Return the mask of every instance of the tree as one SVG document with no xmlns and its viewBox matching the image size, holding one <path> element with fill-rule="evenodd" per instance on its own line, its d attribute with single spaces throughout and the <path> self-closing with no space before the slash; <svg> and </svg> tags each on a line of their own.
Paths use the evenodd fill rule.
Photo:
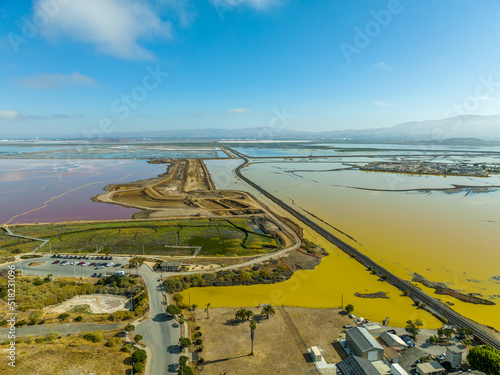
<svg viewBox="0 0 500 375">
<path fill-rule="evenodd" d="M 491 375 L 500 375 L 500 351 L 494 348 L 489 346 L 484 345 L 471 348 L 467 356 L 467 359 L 470 365 L 473 369 L 481 371 Z"/>
<path fill-rule="evenodd" d="M 438 338 L 435 336 L 430 336 L 429 338 L 429 342 L 433 345 L 434 345 L 438 342 Z"/>
<path fill-rule="evenodd" d="M 131 324 L 127 324 L 129 325 L 125 326 L 125 328 L 124 328 L 126 332 L 131 332 L 135 330 L 135 326 Z"/>
<path fill-rule="evenodd" d="M 135 257 L 128 260 L 129 264 L 129 268 L 133 268 L 135 269 L 137 274 L 138 274 L 138 271 L 143 264 L 145 260 L 144 258 L 139 257 Z"/>
<path fill-rule="evenodd" d="M 186 366 L 188 363 L 189 357 L 182 355 L 179 358 L 179 364 L 182 366 Z"/>
<path fill-rule="evenodd" d="M 178 306 L 174 305 L 170 305 L 166 308 L 166 312 L 171 315 L 178 315 L 182 313 L 182 311 Z"/>
<path fill-rule="evenodd" d="M 409 296 L 410 293 L 409 292 L 406 288 L 403 292 L 403 296 Z"/>
<path fill-rule="evenodd" d="M 256 321 L 252 319 L 251 321 L 250 319 L 250 324 L 249 324 L 251 332 L 251 355 L 254 355 L 254 341 L 255 331 L 257 326 Z"/>
<path fill-rule="evenodd" d="M 211 304 L 210 302 L 206 304 L 205 312 L 207 313 L 207 319 L 209 319 L 209 311 L 212 307 L 211 308 Z"/>
<path fill-rule="evenodd" d="M 147 354 L 145 350 L 139 349 L 140 350 L 136 350 L 132 355 L 132 359 L 134 363 L 138 362 L 142 362 L 146 360 L 147 356 Z"/>
<path fill-rule="evenodd" d="M 445 335 L 445 331 L 444 328 L 439 328 L 437 331 L 438 338 L 440 339 Z"/>
<path fill-rule="evenodd" d="M 249 310 L 245 310 L 244 315 L 245 320 L 248 320 L 253 317 L 254 313 L 253 312 Z"/>
<path fill-rule="evenodd" d="M 136 336 L 135 334 L 134 340 L 137 344 L 138 343 L 143 339 L 143 336 L 139 334 L 137 334 Z"/>
<path fill-rule="evenodd" d="M 274 308 L 273 308 L 271 304 L 264 306 L 261 311 L 261 315 L 266 315 L 268 319 L 276 313 Z"/>
<path fill-rule="evenodd" d="M 192 343 L 191 340 L 188 338 L 181 337 L 179 340 L 179 344 L 181 348 L 182 349 L 188 347 L 193 344 Z"/>
<path fill-rule="evenodd" d="M 420 332 L 420 327 L 424 326 L 423 325 L 422 321 L 420 319 L 416 319 L 414 323 L 412 320 L 408 320 L 407 322 L 406 331 L 415 338 L 416 341 L 417 339 L 417 337 Z"/>
<path fill-rule="evenodd" d="M 246 310 L 243 308 L 241 308 L 237 310 L 235 314 L 235 319 L 242 321 L 245 320 L 245 314 Z"/>
<path fill-rule="evenodd" d="M 178 370 L 178 374 L 181 375 L 193 375 L 193 370 L 188 366 L 180 366 Z"/>
<path fill-rule="evenodd" d="M 354 306 L 352 304 L 348 304 L 345 308 L 345 311 L 349 314 L 351 314 L 354 310 Z"/>
</svg>

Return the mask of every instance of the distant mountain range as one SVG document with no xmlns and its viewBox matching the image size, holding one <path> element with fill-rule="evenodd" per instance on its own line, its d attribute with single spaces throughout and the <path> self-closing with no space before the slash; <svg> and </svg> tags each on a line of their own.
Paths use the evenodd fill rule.
<svg viewBox="0 0 500 375">
<path fill-rule="evenodd" d="M 405 141 L 410 142 L 415 141 L 442 142 L 446 140 L 457 143 L 479 143 L 486 141 L 500 141 L 500 115 L 486 116 L 465 115 L 445 119 L 403 123 L 389 127 L 369 129 L 357 129 L 316 132 L 300 131 L 285 129 L 261 128 L 231 129 L 210 129 L 133 132 L 116 134 L 112 137 L 169 139 L 228 140 L 264 140 L 268 139 L 283 140 L 302 140 L 335 139 L 358 141 Z"/>
</svg>

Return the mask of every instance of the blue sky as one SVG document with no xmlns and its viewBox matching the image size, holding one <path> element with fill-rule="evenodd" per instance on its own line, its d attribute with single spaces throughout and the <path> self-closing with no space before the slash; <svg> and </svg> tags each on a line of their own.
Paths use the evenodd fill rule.
<svg viewBox="0 0 500 375">
<path fill-rule="evenodd" d="M 237 128 L 277 126 L 298 130 L 328 130 L 390 126 L 401 122 L 449 117 L 466 113 L 480 115 L 500 114 L 500 3 L 494 0 L 399 0 L 380 1 L 280 0 L 20 0 L 6 4 L 0 12 L 0 138 L 27 135 L 46 137 L 59 135 L 106 136 L 130 131 L 211 128 Z"/>
</svg>

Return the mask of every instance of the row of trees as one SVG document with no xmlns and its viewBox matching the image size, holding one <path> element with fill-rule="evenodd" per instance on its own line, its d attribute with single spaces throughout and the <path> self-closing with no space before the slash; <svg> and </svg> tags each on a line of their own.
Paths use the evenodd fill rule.
<svg viewBox="0 0 500 375">
<path fill-rule="evenodd" d="M 250 310 L 243 308 L 241 308 L 236 311 L 235 316 L 236 320 L 244 321 L 246 320 L 250 320 L 254 315 L 254 313 Z M 268 319 L 276 314 L 276 312 L 274 308 L 271 304 L 263 306 L 260 313 L 263 317 L 265 315 Z"/>
</svg>

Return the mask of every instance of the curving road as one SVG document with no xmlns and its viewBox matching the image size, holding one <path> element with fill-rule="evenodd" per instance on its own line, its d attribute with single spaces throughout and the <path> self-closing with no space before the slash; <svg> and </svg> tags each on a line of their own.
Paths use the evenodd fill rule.
<svg viewBox="0 0 500 375">
<path fill-rule="evenodd" d="M 141 334 L 144 338 L 144 342 L 150 349 L 152 354 L 149 363 L 149 375 L 160 375 L 176 373 L 179 360 L 180 349 L 178 343 L 180 336 L 180 326 L 174 319 L 165 312 L 166 302 L 163 284 L 159 280 L 158 274 L 154 272 L 148 267 L 143 265 L 140 270 L 140 274 L 143 278 L 146 284 L 149 296 L 149 318 L 138 325 L 135 330 L 134 334 Z"/>
<path fill-rule="evenodd" d="M 145 344 L 151 349 L 151 356 L 149 360 L 149 375 L 162 375 L 176 373 L 179 360 L 180 349 L 178 345 L 180 334 L 180 328 L 178 323 L 165 313 L 165 301 L 168 301 L 162 283 L 158 280 L 158 275 L 144 264 L 139 270 L 139 274 L 144 280 L 147 287 L 150 308 L 149 313 L 149 318 L 137 325 L 134 334 L 142 334 Z M 28 267 L 29 263 L 34 261 L 33 259 L 14 262 L 17 270 L 22 270 L 23 275 L 36 276 L 45 276 L 49 274 L 61 277 L 89 277 L 96 272 L 104 274 L 108 271 L 116 271 L 113 267 L 97 270 L 93 267 L 71 266 L 62 266 L 58 264 L 51 264 L 55 259 L 47 257 L 34 259 L 46 262 L 41 265 L 33 267 Z M 30 335 L 43 335 L 54 331 L 64 334 L 100 330 L 115 329 L 119 324 L 106 325 L 81 323 L 75 324 L 66 324 L 20 327 L 18 331 L 21 336 Z M 127 264 L 125 258 L 114 257 L 112 261 Z M 0 332 L 0 339 L 6 336 L 7 330 L 3 328 Z M 0 269 L 6 269 L 8 264 L 0 265 Z"/>
</svg>

